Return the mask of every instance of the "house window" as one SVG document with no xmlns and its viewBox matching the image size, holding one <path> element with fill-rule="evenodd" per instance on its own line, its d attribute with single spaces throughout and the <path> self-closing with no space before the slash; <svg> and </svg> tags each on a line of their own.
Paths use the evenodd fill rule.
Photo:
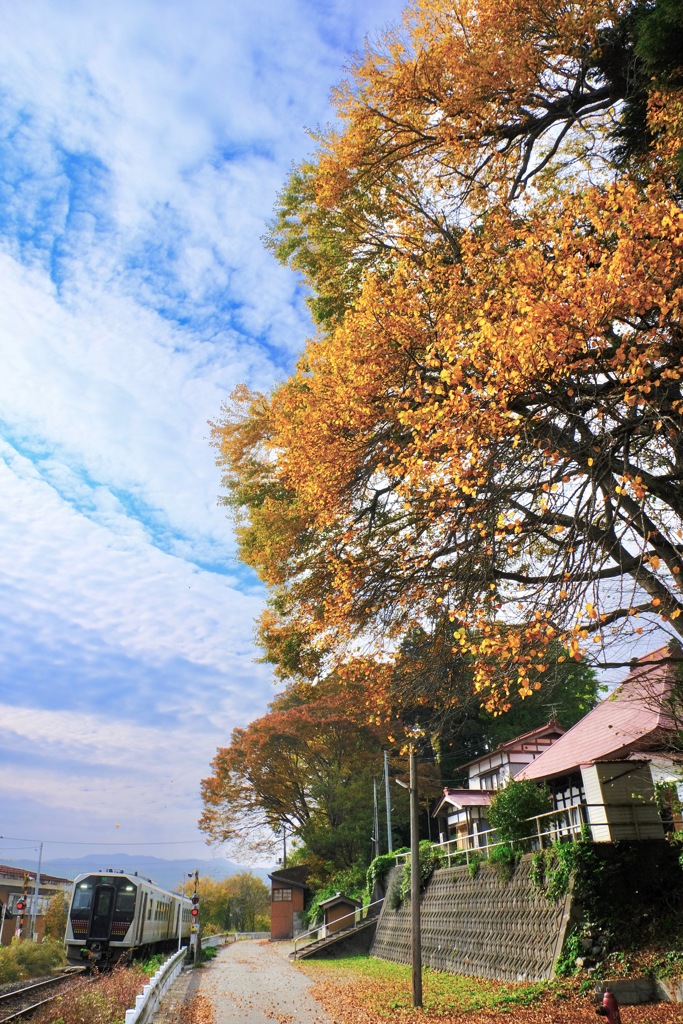
<svg viewBox="0 0 683 1024">
<path fill-rule="evenodd" d="M 288 902 L 292 900 L 292 888 L 275 888 L 272 893 L 272 902 Z"/>
<path fill-rule="evenodd" d="M 499 789 L 499 772 L 498 771 L 480 776 L 480 783 L 481 789 L 490 791 Z"/>
</svg>

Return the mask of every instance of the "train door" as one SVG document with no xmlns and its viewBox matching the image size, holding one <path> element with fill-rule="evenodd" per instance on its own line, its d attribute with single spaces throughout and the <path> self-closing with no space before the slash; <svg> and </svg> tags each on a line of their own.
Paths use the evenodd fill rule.
<svg viewBox="0 0 683 1024">
<path fill-rule="evenodd" d="M 140 913 L 138 923 L 136 940 L 136 945 L 141 944 L 145 924 L 147 905 L 148 897 L 148 893 L 145 891 L 140 907 Z"/>
<path fill-rule="evenodd" d="M 95 940 L 102 940 L 110 938 L 112 919 L 114 911 L 116 896 L 116 888 L 110 884 L 99 884 L 95 889 L 88 938 Z"/>
</svg>

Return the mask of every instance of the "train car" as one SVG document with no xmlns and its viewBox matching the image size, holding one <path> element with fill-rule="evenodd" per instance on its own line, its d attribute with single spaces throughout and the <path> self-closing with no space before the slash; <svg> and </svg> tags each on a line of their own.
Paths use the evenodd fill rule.
<svg viewBox="0 0 683 1024">
<path fill-rule="evenodd" d="M 187 897 L 164 890 L 149 879 L 134 873 L 108 870 L 103 872 L 82 874 L 74 880 L 65 939 L 66 953 L 69 964 L 76 965 L 90 964 L 102 967 L 132 956 L 136 950 L 145 955 L 166 949 L 177 949 L 181 941 L 190 938 L 192 901 Z"/>
</svg>

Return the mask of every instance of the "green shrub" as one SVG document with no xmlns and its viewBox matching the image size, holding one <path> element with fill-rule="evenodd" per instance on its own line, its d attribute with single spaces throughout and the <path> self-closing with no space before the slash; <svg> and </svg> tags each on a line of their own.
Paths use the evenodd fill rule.
<svg viewBox="0 0 683 1024">
<path fill-rule="evenodd" d="M 15 959 L 20 968 L 25 971 L 25 976 L 31 977 L 50 972 L 54 967 L 66 965 L 66 961 L 63 944 L 56 939 L 47 939 L 41 942 L 35 942 L 28 940 L 13 942 L 11 948 L 14 952 Z"/>
<path fill-rule="evenodd" d="M 581 955 L 581 937 L 578 929 L 572 929 L 566 935 L 560 956 L 555 964 L 555 974 L 559 977 L 565 977 L 575 973 L 577 969 L 576 960 Z"/>
<path fill-rule="evenodd" d="M 0 984 L 9 983 L 18 980 L 22 977 L 22 971 L 13 956 L 11 947 L 2 947 L 0 950 Z"/>
<path fill-rule="evenodd" d="M 143 961 L 140 961 L 133 966 L 149 977 L 152 977 L 163 964 L 164 964 L 171 954 L 156 953 L 148 959 Z"/>
<path fill-rule="evenodd" d="M 10 946 L 0 948 L 0 984 L 49 974 L 53 968 L 63 966 L 67 963 L 62 943 L 55 939 L 46 939 L 38 943 L 28 940 L 21 940 L 13 939 Z"/>
<path fill-rule="evenodd" d="M 382 854 L 373 859 L 366 872 L 366 892 L 368 900 L 371 901 L 376 884 L 382 884 L 389 873 L 396 864 L 396 855 L 407 852 L 407 848 L 403 847 L 399 849 L 386 854 Z"/>
<path fill-rule="evenodd" d="M 490 852 L 489 861 L 493 866 L 497 873 L 505 882 L 509 882 L 522 855 L 522 851 L 513 849 L 508 843 L 493 848 Z"/>
<path fill-rule="evenodd" d="M 396 910 L 400 907 L 402 900 L 402 889 L 403 877 L 405 870 L 405 864 L 391 876 L 388 886 L 385 899 L 390 909 Z"/>
<path fill-rule="evenodd" d="M 470 854 L 467 866 L 469 877 L 473 879 L 477 877 L 484 858 L 483 854 L 474 852 Z"/>
<path fill-rule="evenodd" d="M 435 846 L 428 840 L 424 840 L 419 843 L 418 857 L 420 889 L 424 889 L 435 869 L 442 866 L 444 858 L 443 851 Z M 400 890 L 401 901 L 410 896 L 411 886 L 411 861 L 409 857 L 405 863 L 401 877 Z"/>
<path fill-rule="evenodd" d="M 498 836 L 503 843 L 514 844 L 529 835 L 530 825 L 527 819 L 553 810 L 552 798 L 547 787 L 540 787 L 532 780 L 512 780 L 494 796 L 489 807 L 487 816 L 491 826 L 497 830 Z"/>
<path fill-rule="evenodd" d="M 580 842 L 563 843 L 557 840 L 549 849 L 540 851 L 534 854 L 532 859 L 531 880 L 534 887 L 539 890 L 543 890 L 546 898 L 551 902 L 557 902 L 568 893 L 573 879 L 584 854 L 584 849 Z"/>
<path fill-rule="evenodd" d="M 341 892 L 348 896 L 363 901 L 365 894 L 365 873 L 362 868 L 354 867 L 347 870 L 335 873 L 325 887 L 318 890 L 314 895 L 309 905 L 301 915 L 302 926 L 306 929 L 312 929 L 322 918 L 322 913 L 319 906 L 321 902 Z"/>
</svg>

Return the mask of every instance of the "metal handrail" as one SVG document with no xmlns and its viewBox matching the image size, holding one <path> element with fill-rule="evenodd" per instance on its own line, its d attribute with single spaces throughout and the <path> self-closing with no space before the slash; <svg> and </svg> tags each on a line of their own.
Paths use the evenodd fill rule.
<svg viewBox="0 0 683 1024">
<path fill-rule="evenodd" d="M 580 834 L 586 821 L 584 812 L 591 806 L 603 806 L 580 803 L 544 813 L 525 820 L 536 825 L 533 832 L 514 841 L 520 843 L 537 840 L 542 844 L 543 838 L 552 835 L 564 835 L 573 840 Z M 471 833 L 440 843 L 433 844 L 435 848 L 444 849 L 450 862 L 450 857 L 459 854 L 465 854 L 466 863 L 469 864 L 469 857 L 471 853 L 483 854 L 488 857 L 490 850 L 506 844 L 502 840 L 490 841 L 489 837 L 493 837 L 498 832 L 495 828 L 475 833 Z M 558 823 L 557 819 L 569 815 L 573 811 L 579 811 L 579 821 L 572 821 L 570 817 L 565 824 Z M 410 857 L 410 852 L 395 855 L 397 864 L 405 861 Z M 541 829 L 541 819 L 552 819 L 552 827 L 544 830 Z"/>
<path fill-rule="evenodd" d="M 611 824 L 607 822 L 591 822 L 589 811 L 594 808 L 604 811 L 604 803 L 579 803 L 549 811 L 525 820 L 534 824 L 533 832 L 515 841 L 514 843 L 537 842 L 542 849 L 544 840 L 551 836 L 561 837 L 574 841 L 581 836 L 584 826 L 600 825 L 609 827 L 611 836 Z M 470 855 L 474 853 L 488 857 L 491 850 L 499 846 L 505 845 L 505 841 L 490 841 L 497 829 L 490 829 L 477 833 L 470 833 L 433 845 L 437 848 L 445 850 L 450 866 L 450 858 L 459 854 L 465 854 L 466 863 L 469 864 Z M 632 811 L 636 830 L 638 825 L 634 804 L 626 802 L 622 804 L 610 804 L 612 808 L 628 809 Z M 396 864 L 404 862 L 410 857 L 410 852 L 396 854 Z M 541 828 L 546 819 L 551 820 L 551 828 Z M 572 820 L 572 812 L 578 812 L 575 816 L 576 820 Z"/>
<path fill-rule="evenodd" d="M 383 902 L 383 897 L 362 907 L 357 908 L 348 914 L 344 915 L 340 918 L 334 919 L 336 924 L 350 917 L 356 918 L 356 914 L 361 916 L 355 922 L 354 926 L 358 926 L 367 920 L 367 911 L 371 908 L 380 904 Z M 295 937 L 294 942 L 294 953 L 296 956 L 297 950 L 297 943 L 308 936 L 318 932 L 326 926 L 322 923 Z"/>
</svg>

